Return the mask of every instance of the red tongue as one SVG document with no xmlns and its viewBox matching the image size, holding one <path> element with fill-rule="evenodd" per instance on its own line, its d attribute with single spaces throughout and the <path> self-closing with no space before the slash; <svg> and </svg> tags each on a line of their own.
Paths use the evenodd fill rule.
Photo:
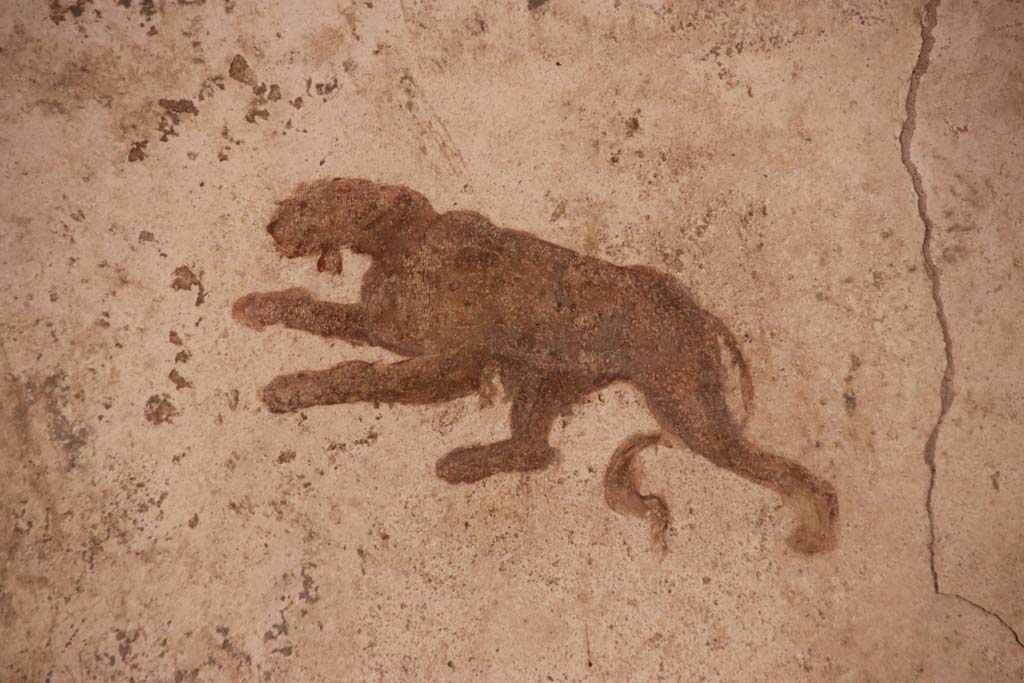
<svg viewBox="0 0 1024 683">
<path fill-rule="evenodd" d="M 317 268 L 318 272 L 323 272 L 326 266 L 325 262 L 326 252 L 322 252 L 317 262 Z"/>
</svg>

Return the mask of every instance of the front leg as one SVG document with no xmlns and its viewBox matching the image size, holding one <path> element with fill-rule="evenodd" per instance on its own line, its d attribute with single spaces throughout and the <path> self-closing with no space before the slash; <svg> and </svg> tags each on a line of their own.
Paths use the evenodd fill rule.
<svg viewBox="0 0 1024 683">
<path fill-rule="evenodd" d="M 326 370 L 301 372 L 277 377 L 264 388 L 261 398 L 272 412 L 291 412 L 314 406 L 367 401 L 419 404 L 444 402 L 472 394 L 479 390 L 481 374 L 487 359 L 484 354 L 466 351 L 443 356 L 424 356 L 384 365 L 356 361 L 342 363 Z"/>
<path fill-rule="evenodd" d="M 259 331 L 268 325 L 281 324 L 288 328 L 300 330 L 326 337 L 339 338 L 358 344 L 368 343 L 365 313 L 361 305 L 331 303 L 315 299 L 311 292 L 302 288 L 292 288 L 283 291 L 250 293 L 237 300 L 233 306 L 232 312 L 237 321 Z"/>
</svg>

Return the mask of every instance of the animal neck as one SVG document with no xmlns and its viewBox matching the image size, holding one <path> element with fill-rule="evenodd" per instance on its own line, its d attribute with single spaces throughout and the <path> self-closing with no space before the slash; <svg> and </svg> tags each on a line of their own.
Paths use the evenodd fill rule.
<svg viewBox="0 0 1024 683">
<path fill-rule="evenodd" d="M 349 246 L 354 252 L 377 256 L 384 256 L 398 250 L 426 226 L 436 214 L 432 209 L 427 207 L 416 210 L 390 214 L 375 222 L 373 226 L 357 233 Z"/>
</svg>

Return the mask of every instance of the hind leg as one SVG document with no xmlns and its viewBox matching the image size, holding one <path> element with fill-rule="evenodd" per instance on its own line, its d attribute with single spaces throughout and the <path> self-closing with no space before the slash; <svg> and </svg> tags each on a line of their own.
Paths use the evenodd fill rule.
<svg viewBox="0 0 1024 683">
<path fill-rule="evenodd" d="M 567 404 L 568 393 L 558 378 L 549 376 L 512 383 L 511 437 L 495 443 L 462 448 L 451 451 L 437 462 L 436 474 L 450 483 L 472 483 L 501 472 L 523 472 L 543 469 L 554 461 L 556 452 L 548 443 L 548 433 L 554 421 Z"/>
<path fill-rule="evenodd" d="M 838 501 L 833 485 L 796 463 L 765 451 L 744 438 L 729 412 L 719 374 L 706 370 L 701 372 L 663 376 L 642 386 L 648 404 L 662 428 L 681 439 L 686 446 L 715 464 L 777 492 L 797 511 L 800 523 L 788 539 L 790 546 L 801 552 L 809 554 L 829 549 L 834 545 L 838 515 Z"/>
</svg>

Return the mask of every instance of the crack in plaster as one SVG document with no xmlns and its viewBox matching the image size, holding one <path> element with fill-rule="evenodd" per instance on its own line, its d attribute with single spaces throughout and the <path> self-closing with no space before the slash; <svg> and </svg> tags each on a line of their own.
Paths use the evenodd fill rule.
<svg viewBox="0 0 1024 683">
<path fill-rule="evenodd" d="M 995 618 L 1010 631 L 1018 646 L 1024 648 L 1020 635 L 1005 619 L 995 612 L 959 594 L 943 592 L 940 588 L 935 549 L 936 539 L 933 503 L 936 475 L 936 448 L 939 432 L 954 400 L 954 375 L 955 369 L 952 338 L 942 296 L 939 272 L 932 253 L 932 244 L 935 226 L 928 212 L 927 197 L 919 170 L 911 157 L 911 145 L 916 127 L 917 99 L 920 83 L 930 64 L 930 56 L 935 42 L 934 33 L 938 20 L 938 7 L 941 0 L 928 0 L 921 15 L 921 45 L 916 63 L 911 74 L 905 106 L 906 115 L 899 138 L 902 161 L 911 179 L 917 199 L 918 214 L 924 228 L 922 255 L 925 271 L 930 281 L 932 295 L 944 344 L 945 366 L 940 386 L 940 408 L 938 416 L 925 445 L 924 459 L 930 473 L 925 503 L 929 530 L 928 549 L 934 594 L 957 599 Z"/>
</svg>

